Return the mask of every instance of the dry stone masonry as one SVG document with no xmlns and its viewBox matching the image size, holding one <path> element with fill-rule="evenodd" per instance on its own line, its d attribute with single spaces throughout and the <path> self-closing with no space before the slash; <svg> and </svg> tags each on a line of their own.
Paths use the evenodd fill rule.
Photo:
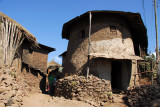
<svg viewBox="0 0 160 107">
<path fill-rule="evenodd" d="M 153 85 L 155 86 L 150 85 L 146 86 L 148 85 L 144 85 L 142 86 L 138 86 L 129 90 L 128 91 L 128 96 L 127 94 L 128 100 L 128 102 L 129 106 L 134 107 L 149 107 L 152 101 L 157 100 L 155 99 L 160 99 L 160 92 L 159 94 L 160 90 L 160 87 L 157 85 Z M 156 107 L 158 107 L 157 105 Z"/>
<path fill-rule="evenodd" d="M 86 78 L 87 77 L 74 75 L 73 76 L 69 76 L 62 79 L 59 79 L 56 83 L 55 96 L 61 97 L 62 96 L 68 99 L 70 99 L 84 101 L 92 105 L 97 106 L 98 106 L 104 103 L 105 102 L 112 102 L 112 94 L 110 81 L 102 79 L 96 77 L 91 75 L 88 78 L 88 82 Z"/>
</svg>

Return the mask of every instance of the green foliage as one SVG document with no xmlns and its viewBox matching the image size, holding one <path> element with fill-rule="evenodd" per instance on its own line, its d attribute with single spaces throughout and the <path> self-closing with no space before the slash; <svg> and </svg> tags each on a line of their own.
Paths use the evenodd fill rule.
<svg viewBox="0 0 160 107">
<path fill-rule="evenodd" d="M 156 59 L 154 54 L 153 54 L 149 56 L 144 56 L 143 59 L 145 60 L 139 63 L 140 70 L 141 72 L 148 71 L 152 71 L 152 67 L 153 69 L 156 65 Z M 145 73 L 147 74 L 142 74 L 146 76 L 151 76 L 151 73 Z M 155 76 L 155 72 L 154 70 L 154 74 Z M 152 66 L 153 63 L 153 68 Z"/>
<path fill-rule="evenodd" d="M 149 56 L 144 56 L 144 61 L 145 61 L 143 65 L 142 64 L 142 68 L 146 71 L 151 71 L 151 65 L 153 60 L 153 68 L 154 68 L 156 63 L 156 59 L 154 54 L 153 54 Z"/>
</svg>

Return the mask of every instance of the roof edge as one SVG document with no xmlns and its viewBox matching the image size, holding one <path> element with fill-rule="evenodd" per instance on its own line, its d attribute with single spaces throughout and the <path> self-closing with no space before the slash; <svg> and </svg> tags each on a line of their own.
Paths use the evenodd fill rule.
<svg viewBox="0 0 160 107">
<path fill-rule="evenodd" d="M 8 16 L 1 12 L 0 11 L 0 16 L 5 18 L 9 20 L 11 22 L 15 23 L 20 30 L 24 31 L 25 36 L 26 34 L 27 39 L 28 39 L 35 42 L 37 41 L 35 36 L 33 35 L 25 28 L 17 22 Z"/>
</svg>

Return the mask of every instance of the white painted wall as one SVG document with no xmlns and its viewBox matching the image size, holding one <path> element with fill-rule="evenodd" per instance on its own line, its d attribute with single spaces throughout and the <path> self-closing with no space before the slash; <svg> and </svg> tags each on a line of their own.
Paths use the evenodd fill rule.
<svg viewBox="0 0 160 107">
<path fill-rule="evenodd" d="M 104 61 L 106 62 L 102 61 L 104 62 L 99 62 L 97 65 L 97 70 L 99 77 L 99 78 L 109 80 L 111 81 L 111 62 L 109 61 Z"/>
<path fill-rule="evenodd" d="M 133 43 L 131 39 L 129 38 L 123 40 L 123 41 L 122 43 L 122 38 L 113 38 L 115 39 L 106 40 L 96 41 L 92 41 L 91 44 L 93 48 L 94 46 L 94 53 L 102 53 L 104 54 L 109 52 L 114 54 L 115 56 L 115 54 L 120 55 L 118 54 L 125 55 L 123 54 L 127 55 L 125 54 L 130 55 L 135 55 L 134 50 Z"/>
</svg>

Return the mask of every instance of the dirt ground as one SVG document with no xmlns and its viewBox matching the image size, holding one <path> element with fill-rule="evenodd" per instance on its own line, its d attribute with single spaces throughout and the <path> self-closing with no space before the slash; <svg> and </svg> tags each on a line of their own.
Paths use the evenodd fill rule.
<svg viewBox="0 0 160 107">
<path fill-rule="evenodd" d="M 94 107 L 86 103 L 81 101 L 71 100 L 66 99 L 57 97 L 51 97 L 48 95 L 43 94 L 39 93 L 35 94 L 29 95 L 29 97 L 24 97 L 23 102 L 23 103 L 22 107 Z"/>
<path fill-rule="evenodd" d="M 39 93 L 35 93 L 37 94 L 32 94 L 27 97 L 27 96 L 23 98 L 23 103 L 22 107 L 54 107 L 52 106 L 57 107 L 93 107 L 93 106 L 84 102 L 75 100 L 70 100 L 62 98 L 64 97 L 59 98 L 61 97 L 51 97 L 51 96 Z M 105 103 L 103 107 L 128 107 L 125 104 L 121 103 Z"/>
</svg>

